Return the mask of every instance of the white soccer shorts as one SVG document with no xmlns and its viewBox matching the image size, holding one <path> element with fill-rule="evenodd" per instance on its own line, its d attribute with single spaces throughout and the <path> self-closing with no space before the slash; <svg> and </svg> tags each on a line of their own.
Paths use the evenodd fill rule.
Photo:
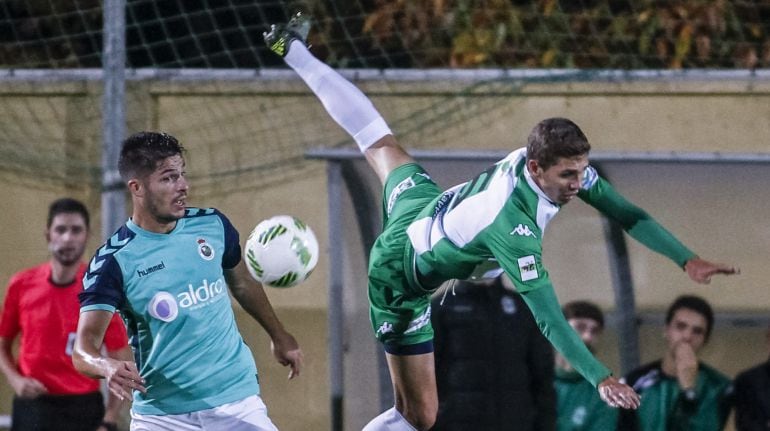
<svg viewBox="0 0 770 431">
<path fill-rule="evenodd" d="M 189 413 L 165 415 L 142 415 L 131 410 L 131 418 L 130 431 L 186 431 L 217 430 L 240 431 L 277 431 L 276 427 L 267 415 L 267 408 L 259 396 L 254 395 L 235 402 L 226 404 L 213 408 Z"/>
</svg>

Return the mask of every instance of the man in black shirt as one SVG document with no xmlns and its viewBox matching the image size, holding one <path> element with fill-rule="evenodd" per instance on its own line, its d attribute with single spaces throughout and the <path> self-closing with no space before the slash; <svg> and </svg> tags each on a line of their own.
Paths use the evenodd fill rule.
<svg viewBox="0 0 770 431">
<path fill-rule="evenodd" d="M 549 431 L 556 430 L 556 406 L 553 382 L 553 352 L 549 343 L 540 332 L 530 311 L 504 275 L 494 279 L 476 283 L 459 281 L 439 291 L 432 301 L 432 322 L 435 333 L 434 345 L 439 405 L 437 421 L 432 431 L 486 430 Z"/>
<path fill-rule="evenodd" d="M 735 410 L 735 419 L 736 431 L 770 431 L 770 360 L 739 373 L 734 382 Z M 768 344 L 770 344 L 770 328 L 768 328 L 767 337 Z"/>
</svg>

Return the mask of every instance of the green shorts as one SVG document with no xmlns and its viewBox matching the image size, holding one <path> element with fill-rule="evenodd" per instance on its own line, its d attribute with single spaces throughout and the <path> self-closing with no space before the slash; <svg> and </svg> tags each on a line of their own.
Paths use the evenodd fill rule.
<svg viewBox="0 0 770 431">
<path fill-rule="evenodd" d="M 368 291 L 370 306 L 370 318 L 376 338 L 385 344 L 386 352 L 409 352 L 409 346 L 430 342 L 433 338 L 433 331 L 430 319 L 430 293 L 416 288 L 410 280 L 413 275 L 411 268 L 411 246 L 406 232 L 407 228 L 423 209 L 442 193 L 439 188 L 418 164 L 410 163 L 394 169 L 386 179 L 383 195 L 383 232 L 374 243 L 370 255 L 368 275 L 369 284 Z"/>
</svg>

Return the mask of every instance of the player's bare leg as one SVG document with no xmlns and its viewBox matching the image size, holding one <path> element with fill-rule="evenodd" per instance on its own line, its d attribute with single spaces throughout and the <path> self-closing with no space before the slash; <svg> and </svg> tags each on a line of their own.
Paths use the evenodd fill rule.
<svg viewBox="0 0 770 431">
<path fill-rule="evenodd" d="M 273 25 L 270 32 L 265 33 L 264 37 L 269 48 L 283 57 L 286 62 L 303 80 L 318 98 L 332 118 L 354 139 L 382 183 L 393 169 L 414 160 L 398 144 L 384 120 L 368 98 L 354 85 L 334 70 L 313 56 L 306 47 L 306 40 L 309 29 L 309 20 L 298 13 L 286 26 Z"/>
<path fill-rule="evenodd" d="M 398 144 L 394 136 L 390 134 L 380 139 L 363 152 L 368 162 L 378 176 L 383 185 L 387 177 L 392 170 L 404 164 L 414 162 L 413 158 Z"/>
<path fill-rule="evenodd" d="M 411 428 L 422 431 L 430 429 L 435 422 L 438 409 L 438 399 L 436 385 L 434 359 L 434 352 L 416 355 L 394 355 L 386 353 L 386 357 L 390 372 L 395 396 L 395 408 L 387 411 L 376 417 L 364 427 L 362 431 L 403 431 Z"/>
</svg>

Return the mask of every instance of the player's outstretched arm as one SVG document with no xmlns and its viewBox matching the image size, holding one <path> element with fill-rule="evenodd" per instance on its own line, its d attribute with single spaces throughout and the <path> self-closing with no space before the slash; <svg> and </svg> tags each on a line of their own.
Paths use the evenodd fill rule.
<svg viewBox="0 0 770 431">
<path fill-rule="evenodd" d="M 641 402 L 640 397 L 631 387 L 619 381 L 614 377 L 610 376 L 603 380 L 597 387 L 601 399 L 611 407 L 618 407 L 628 409 L 637 409 Z"/>
<path fill-rule="evenodd" d="M 690 278 L 697 283 L 706 284 L 710 283 L 711 277 L 718 274 L 731 275 L 741 273 L 738 267 L 712 262 L 696 257 L 687 261 L 684 268 Z"/>
<path fill-rule="evenodd" d="M 121 400 L 126 399 L 132 399 L 132 390 L 138 390 L 146 393 L 144 382 L 140 375 L 134 362 L 130 360 L 121 360 L 102 356 L 100 349 L 103 343 L 104 335 L 112 317 L 113 313 L 102 310 L 91 310 L 80 314 L 72 358 L 73 364 L 78 371 L 92 378 L 106 378 L 109 391 Z"/>
<path fill-rule="evenodd" d="M 738 267 L 710 262 L 700 258 L 683 244 L 648 213 L 626 199 L 618 192 L 604 179 L 597 177 L 595 183 L 588 189 L 581 192 L 581 198 L 605 215 L 619 223 L 627 233 L 650 249 L 667 257 L 684 269 L 693 281 L 704 284 L 708 284 L 712 276 L 718 274 L 730 275 L 739 273 Z"/>
<path fill-rule="evenodd" d="M 299 375 L 302 367 L 303 354 L 295 338 L 285 329 L 275 313 L 265 293 L 262 285 L 251 278 L 243 261 L 231 269 L 224 270 L 225 279 L 234 297 L 238 302 L 265 330 L 271 338 L 271 348 L 277 361 L 283 365 L 290 366 L 289 379 Z"/>
<path fill-rule="evenodd" d="M 540 330 L 554 347 L 558 351 L 563 355 L 578 372 L 596 387 L 612 373 L 608 368 L 594 357 L 585 344 L 566 320 L 559 304 L 553 287 L 549 284 L 533 290 L 522 292 L 522 297 L 533 314 Z"/>
</svg>

